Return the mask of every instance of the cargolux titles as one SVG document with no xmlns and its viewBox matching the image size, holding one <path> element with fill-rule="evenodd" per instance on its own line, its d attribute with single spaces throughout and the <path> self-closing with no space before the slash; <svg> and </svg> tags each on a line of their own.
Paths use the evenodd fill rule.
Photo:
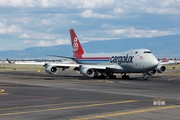
<svg viewBox="0 0 180 120">
<path fill-rule="evenodd" d="M 133 60 L 134 56 L 129 56 L 128 54 L 125 56 L 113 56 L 110 58 L 110 62 L 113 63 L 119 63 L 117 64 L 126 63 L 133 63 Z"/>
</svg>

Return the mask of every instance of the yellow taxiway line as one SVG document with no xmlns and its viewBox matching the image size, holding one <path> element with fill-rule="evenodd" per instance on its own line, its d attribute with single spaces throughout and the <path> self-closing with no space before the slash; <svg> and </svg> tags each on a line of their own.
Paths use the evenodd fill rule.
<svg viewBox="0 0 180 120">
<path fill-rule="evenodd" d="M 34 113 L 41 112 L 56 111 L 63 110 L 74 109 L 85 108 L 92 107 L 103 106 L 107 105 L 122 104 L 127 103 L 138 102 L 138 100 L 125 100 L 127 101 L 123 101 L 111 102 L 102 103 L 92 104 L 85 105 L 73 106 L 68 107 L 54 108 L 48 109 L 38 110 L 28 111 L 20 112 L 16 112 L 6 113 L 0 114 L 0 118 L 2 116 L 17 115 L 23 114 Z"/>
<path fill-rule="evenodd" d="M 5 90 L 4 89 L 0 89 L 0 93 L 3 93 Z"/>
<path fill-rule="evenodd" d="M 0 89 L 0 95 L 4 95 L 9 94 L 11 93 L 6 93 L 4 89 Z"/>
<path fill-rule="evenodd" d="M 82 118 L 77 118 L 72 120 L 85 120 L 96 119 L 100 119 L 110 117 L 120 116 L 125 115 L 133 114 L 147 112 L 155 111 L 160 110 L 171 109 L 175 108 L 179 108 L 180 106 L 180 105 L 171 105 L 173 106 L 168 106 L 160 107 L 162 106 L 152 108 L 144 109 L 129 111 L 121 112 L 123 111 L 120 112 L 108 114 L 103 114 L 95 116 L 86 117 Z"/>
</svg>

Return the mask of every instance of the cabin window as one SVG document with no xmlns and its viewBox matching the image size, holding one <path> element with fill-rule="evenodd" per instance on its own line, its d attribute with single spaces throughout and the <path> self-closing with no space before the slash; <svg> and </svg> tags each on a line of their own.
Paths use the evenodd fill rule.
<svg viewBox="0 0 180 120">
<path fill-rule="evenodd" d="M 151 51 L 144 51 L 144 53 L 151 53 Z"/>
</svg>

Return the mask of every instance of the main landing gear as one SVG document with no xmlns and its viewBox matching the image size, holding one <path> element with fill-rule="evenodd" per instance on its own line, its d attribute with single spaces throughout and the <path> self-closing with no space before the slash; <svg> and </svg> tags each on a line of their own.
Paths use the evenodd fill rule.
<svg viewBox="0 0 180 120">
<path fill-rule="evenodd" d="M 116 79 L 116 75 L 113 75 L 108 78 L 110 79 Z"/>
<path fill-rule="evenodd" d="M 126 75 L 126 72 L 123 76 L 122 74 L 122 79 L 129 79 L 129 75 Z"/>
<path fill-rule="evenodd" d="M 106 79 L 107 78 L 112 79 L 116 79 L 116 75 L 115 75 L 112 73 L 101 73 L 103 72 L 99 73 L 101 72 L 96 72 L 95 77 L 94 75 L 94 79 Z M 122 79 L 129 79 L 130 78 L 128 74 L 127 76 L 127 73 L 125 73 L 122 75 Z M 143 75 L 142 79 L 144 80 L 148 80 L 147 74 L 145 73 L 143 73 Z"/>
<path fill-rule="evenodd" d="M 116 75 L 115 75 L 112 73 L 108 74 L 107 73 L 107 77 L 110 79 L 116 79 Z"/>
<path fill-rule="evenodd" d="M 116 75 L 115 75 L 112 73 L 96 73 L 94 77 L 94 79 L 106 79 L 107 78 L 112 79 L 116 79 Z"/>
<path fill-rule="evenodd" d="M 122 74 L 122 79 L 129 79 L 129 75 L 125 75 L 127 74 L 125 72 L 123 76 Z M 147 74 L 145 73 L 143 73 L 143 78 L 141 79 L 145 80 L 148 80 Z"/>
</svg>

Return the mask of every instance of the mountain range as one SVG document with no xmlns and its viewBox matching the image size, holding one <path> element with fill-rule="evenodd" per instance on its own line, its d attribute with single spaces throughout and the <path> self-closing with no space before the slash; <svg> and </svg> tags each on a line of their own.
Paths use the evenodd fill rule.
<svg viewBox="0 0 180 120">
<path fill-rule="evenodd" d="M 87 53 L 99 53 L 110 52 L 108 53 L 117 52 L 122 52 L 131 49 L 142 48 L 146 48 L 152 51 L 155 56 L 159 58 L 165 58 L 163 57 L 170 58 L 180 58 L 180 34 L 176 34 L 178 35 L 163 36 L 159 37 L 147 38 L 129 38 L 116 40 L 94 41 L 83 43 L 82 45 L 84 49 Z M 0 59 L 6 59 L 4 58 L 15 59 L 49 59 L 53 58 L 46 55 L 49 54 L 67 56 L 72 56 L 72 50 L 71 45 L 57 45 L 59 46 L 43 47 L 31 47 L 21 50 L 16 50 L 0 51 Z"/>
</svg>

